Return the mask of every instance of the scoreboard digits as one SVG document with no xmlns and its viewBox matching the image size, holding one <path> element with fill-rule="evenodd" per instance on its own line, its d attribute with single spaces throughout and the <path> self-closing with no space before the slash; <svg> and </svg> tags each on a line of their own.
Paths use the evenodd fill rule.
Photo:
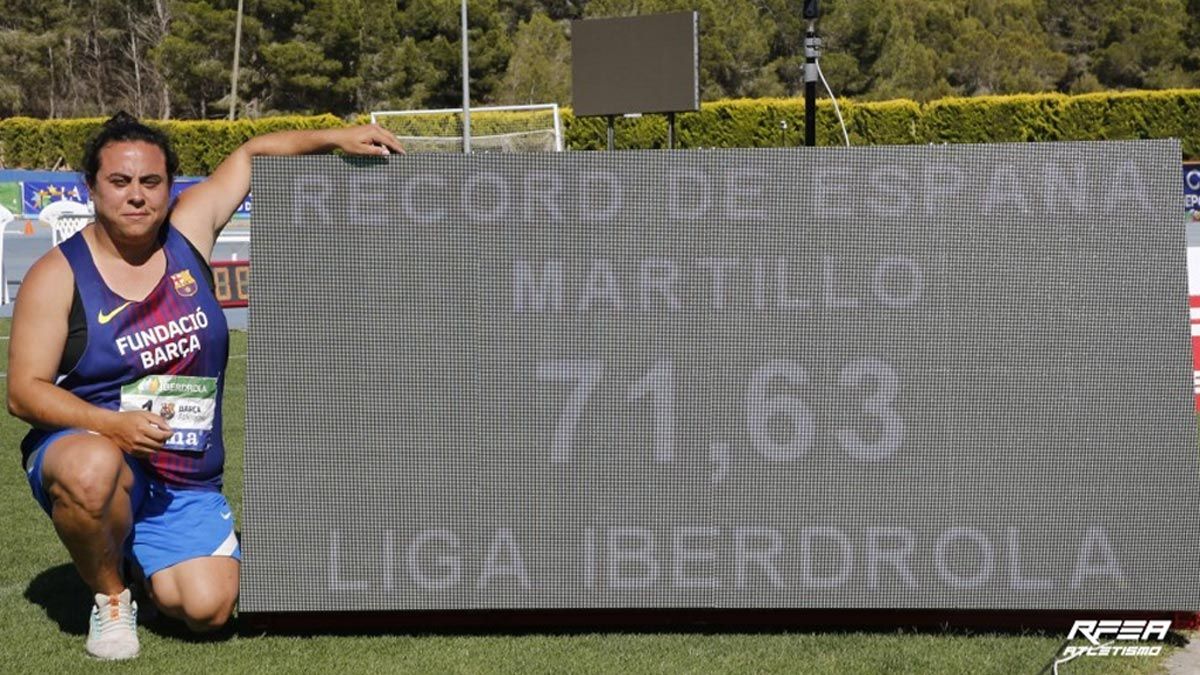
<svg viewBox="0 0 1200 675">
<path fill-rule="evenodd" d="M 234 261 L 213 261 L 212 266 L 214 285 L 214 291 L 216 298 L 223 308 L 248 307 L 250 287 L 249 266 L 250 262 L 246 260 Z"/>
</svg>

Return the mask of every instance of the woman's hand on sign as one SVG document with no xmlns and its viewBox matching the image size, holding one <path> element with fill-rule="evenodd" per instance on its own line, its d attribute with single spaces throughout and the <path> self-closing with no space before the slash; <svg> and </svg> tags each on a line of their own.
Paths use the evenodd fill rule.
<svg viewBox="0 0 1200 675">
<path fill-rule="evenodd" d="M 368 124 L 360 126 L 335 130 L 334 138 L 337 148 L 348 154 L 359 155 L 375 155 L 404 154 L 404 150 L 398 139 L 391 132 L 376 124 Z"/>
<path fill-rule="evenodd" d="M 138 457 L 147 457 L 162 449 L 165 443 L 173 434 L 165 418 L 147 411 L 135 410 L 115 413 L 99 432 L 111 440 L 123 451 Z"/>
<path fill-rule="evenodd" d="M 172 211 L 171 224 L 182 233 L 206 259 L 210 259 L 218 234 L 243 202 L 249 192 L 253 157 L 267 156 L 294 156 L 338 150 L 350 155 L 381 156 L 404 152 L 399 140 L 389 131 L 376 124 L 368 124 L 354 127 L 281 131 L 251 138 L 227 157 L 206 180 L 188 189 L 180 195 Z"/>
</svg>

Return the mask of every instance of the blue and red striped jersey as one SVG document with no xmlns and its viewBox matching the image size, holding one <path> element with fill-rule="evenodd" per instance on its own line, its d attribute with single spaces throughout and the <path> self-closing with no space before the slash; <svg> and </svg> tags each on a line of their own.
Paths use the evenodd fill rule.
<svg viewBox="0 0 1200 675">
<path fill-rule="evenodd" d="M 57 384 L 92 404 L 112 410 L 145 409 L 165 417 L 175 432 L 165 448 L 145 462 L 152 473 L 173 486 L 217 490 L 221 488 L 225 453 L 221 431 L 224 372 L 228 357 L 228 329 L 224 314 L 204 276 L 202 264 L 185 238 L 167 222 L 163 227 L 163 249 L 167 260 L 164 276 L 144 300 L 135 301 L 119 296 L 105 284 L 81 232 L 58 245 L 72 268 L 87 324 L 87 344 L 75 367 L 59 378 Z M 22 445 L 29 448 L 54 430 L 32 429 Z"/>
</svg>

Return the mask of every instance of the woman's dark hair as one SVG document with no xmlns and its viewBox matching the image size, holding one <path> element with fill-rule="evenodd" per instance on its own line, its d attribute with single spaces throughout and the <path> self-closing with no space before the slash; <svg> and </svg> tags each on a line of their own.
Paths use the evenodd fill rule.
<svg viewBox="0 0 1200 675">
<path fill-rule="evenodd" d="M 166 134 L 143 124 L 130 114 L 121 111 L 105 122 L 99 132 L 88 141 L 85 148 L 82 165 L 85 179 L 89 187 L 94 187 L 99 168 L 101 150 L 109 143 L 127 141 L 139 141 L 158 146 L 165 155 L 168 185 L 173 182 L 178 166 L 178 158 L 172 148 Z"/>
</svg>

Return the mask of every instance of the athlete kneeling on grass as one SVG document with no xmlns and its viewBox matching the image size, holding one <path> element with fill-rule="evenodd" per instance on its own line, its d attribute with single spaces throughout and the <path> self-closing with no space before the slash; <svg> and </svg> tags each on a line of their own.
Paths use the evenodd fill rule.
<svg viewBox="0 0 1200 675">
<path fill-rule="evenodd" d="M 221 493 L 224 455 L 221 408 L 228 343 L 227 323 L 214 295 L 209 261 L 217 235 L 248 194 L 253 155 L 293 155 L 334 150 L 370 156 L 402 151 L 395 137 L 377 126 L 275 133 L 252 139 L 232 153 L 206 181 L 189 189 L 170 207 L 170 189 L 178 163 L 166 137 L 122 112 L 108 121 L 87 146 L 82 167 L 96 210 L 95 221 L 39 259 L 23 279 L 12 320 L 8 382 L 9 412 L 34 425 L 22 444 L 23 463 L 35 498 L 49 514 L 80 575 L 95 595 L 86 647 L 89 654 L 108 660 L 137 656 L 136 606 L 122 577 L 122 562 L 128 556 L 142 569 L 153 603 L 197 632 L 215 629 L 227 622 L 237 597 L 240 554 L 230 507 Z"/>
</svg>

